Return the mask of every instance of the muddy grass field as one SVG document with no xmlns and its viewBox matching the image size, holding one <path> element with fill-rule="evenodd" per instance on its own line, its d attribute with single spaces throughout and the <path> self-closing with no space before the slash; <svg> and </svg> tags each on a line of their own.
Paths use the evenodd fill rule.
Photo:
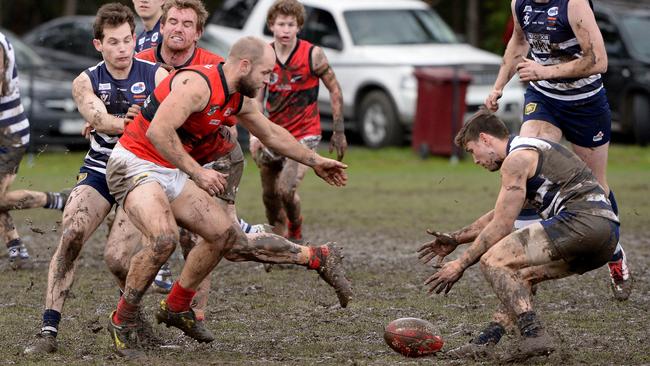
<svg viewBox="0 0 650 366">
<path fill-rule="evenodd" d="M 214 272 L 208 312 L 208 325 L 218 339 L 210 345 L 199 345 L 176 330 L 154 326 L 159 335 L 168 339 L 168 346 L 148 353 L 147 364 L 215 364 L 336 365 L 455 364 L 435 357 L 408 360 L 389 349 L 383 341 L 383 328 L 389 321 L 402 317 L 421 317 L 437 326 L 448 350 L 467 341 L 487 323 L 498 301 L 476 267 L 469 269 L 447 296 L 428 297 L 422 283 L 433 270 L 417 262 L 416 248 L 429 239 L 424 229 L 452 230 L 472 220 L 492 207 L 498 190 L 498 174 L 489 173 L 467 161 L 452 166 L 446 159 L 418 160 L 409 149 L 373 151 L 353 147 L 348 154 L 350 184 L 344 189 L 329 188 L 310 172 L 301 190 L 305 238 L 314 245 L 333 240 L 345 247 L 345 266 L 355 288 L 355 298 L 346 310 L 339 307 L 334 293 L 314 272 L 299 268 L 274 269 L 267 274 L 259 263 L 221 263 Z M 611 298 L 606 267 L 585 274 L 541 285 L 536 300 L 537 312 L 555 339 L 556 352 L 548 358 L 531 359 L 527 364 L 650 364 L 650 241 L 647 230 L 650 207 L 650 148 L 613 147 L 610 157 L 610 183 L 617 193 L 623 224 L 622 237 L 635 278 L 635 289 L 629 301 L 620 304 Z M 106 230 L 104 224 L 84 247 L 77 269 L 77 279 L 63 312 L 59 336 L 59 353 L 44 357 L 24 357 L 22 352 L 40 328 L 49 259 L 58 242 L 60 213 L 38 209 L 14 214 L 15 221 L 34 258 L 34 269 L 11 271 L 3 249 L 0 264 L 0 364 L 113 364 L 123 362 L 114 356 L 105 323 L 118 300 L 118 289 L 101 259 Z M 53 190 L 72 185 L 83 155 L 58 153 L 25 158 L 14 187 Z M 249 160 L 238 198 L 239 214 L 255 224 L 264 220 L 257 169 Z M 149 292 L 144 304 L 151 319 L 155 305 L 163 296 Z M 513 332 L 498 346 L 502 351 L 516 339 Z M 181 260 L 172 259 L 175 275 L 180 272 Z"/>
</svg>

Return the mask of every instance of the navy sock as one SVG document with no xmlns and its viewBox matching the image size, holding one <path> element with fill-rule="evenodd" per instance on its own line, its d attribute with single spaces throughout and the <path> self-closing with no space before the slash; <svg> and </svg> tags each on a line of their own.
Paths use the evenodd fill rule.
<svg viewBox="0 0 650 366">
<path fill-rule="evenodd" d="M 505 333 L 506 331 L 504 327 L 500 324 L 495 322 L 490 322 L 486 328 L 477 336 L 471 340 L 471 343 L 477 344 L 481 345 L 490 343 L 497 344 Z"/>
<path fill-rule="evenodd" d="M 7 242 L 6 245 L 7 248 L 11 248 L 13 247 L 20 246 L 21 244 L 21 239 L 19 238 L 15 239 L 13 239 Z"/>
<path fill-rule="evenodd" d="M 55 310 L 51 309 L 46 309 L 43 314 L 43 325 L 41 331 L 43 333 L 48 333 L 56 337 L 58 333 L 58 326 L 61 319 L 61 313 Z"/>
<path fill-rule="evenodd" d="M 608 198 L 611 204 L 613 212 L 617 215 L 619 214 L 617 203 L 613 192 L 610 188 L 610 190 Z"/>
<path fill-rule="evenodd" d="M 62 197 L 61 193 L 57 192 L 46 192 L 46 198 L 47 196 L 46 203 L 44 207 L 44 208 L 51 209 L 55 209 L 59 210 L 63 209 L 63 208 L 65 204 L 64 198 Z"/>
</svg>

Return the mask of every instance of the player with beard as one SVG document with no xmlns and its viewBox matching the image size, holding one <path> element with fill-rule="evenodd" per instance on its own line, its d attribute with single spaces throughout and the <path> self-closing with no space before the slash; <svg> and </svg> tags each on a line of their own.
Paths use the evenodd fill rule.
<svg viewBox="0 0 650 366">
<path fill-rule="evenodd" d="M 254 98 L 258 90 L 268 83 L 275 59 L 273 49 L 260 40 L 250 36 L 235 42 L 225 64 L 192 66 L 175 71 L 150 95 L 141 112 L 127 127 L 108 162 L 107 177 L 111 192 L 123 206 L 130 219 L 142 232 L 144 239 L 143 249 L 131 259 L 125 291 L 110 319 L 109 328 L 117 353 L 127 357 L 139 356 L 137 314 L 142 297 L 158 270 L 175 249 L 179 241 L 177 224 L 200 236 L 200 241 L 189 253 L 180 276 L 165 300 L 161 301 L 156 317 L 158 321 L 183 330 L 185 334 L 201 342 L 210 342 L 215 338 L 196 317 L 190 305 L 200 283 L 233 247 L 249 248 L 261 252 L 281 247 L 290 248 L 292 243 L 274 234 L 260 233 L 247 237 L 212 196 L 222 193 L 227 188 L 227 177 L 213 169 L 204 167 L 195 159 L 220 150 L 220 128 L 231 121 L 227 117 L 237 115 L 240 122 L 269 146 L 289 157 L 312 167 L 319 176 L 331 185 L 342 186 L 348 182 L 344 164 L 321 156 L 299 144 L 287 131 L 273 124 L 260 113 Z M 293 261 L 318 270 L 318 274 L 339 292 L 351 290 L 341 266 L 341 257 L 337 248 L 330 244 L 318 247 L 305 247 L 300 252 L 284 251 Z M 241 251 L 238 255 L 243 258 L 255 254 Z"/>
</svg>

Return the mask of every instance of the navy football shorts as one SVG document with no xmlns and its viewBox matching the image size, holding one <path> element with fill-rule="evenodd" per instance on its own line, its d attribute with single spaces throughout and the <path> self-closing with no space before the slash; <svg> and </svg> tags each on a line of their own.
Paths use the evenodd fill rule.
<svg viewBox="0 0 650 366">
<path fill-rule="evenodd" d="M 116 202 L 115 198 L 111 195 L 108 187 L 106 179 L 106 175 L 88 168 L 84 166 L 82 166 L 79 171 L 77 178 L 77 184 L 74 186 L 86 185 L 90 186 L 98 192 L 107 200 L 109 204 L 114 205 Z"/>
</svg>

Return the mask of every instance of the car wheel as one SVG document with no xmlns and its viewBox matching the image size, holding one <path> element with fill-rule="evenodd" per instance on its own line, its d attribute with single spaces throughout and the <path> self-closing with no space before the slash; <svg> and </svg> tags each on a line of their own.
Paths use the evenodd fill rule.
<svg viewBox="0 0 650 366">
<path fill-rule="evenodd" d="M 632 103 L 632 114 L 633 122 L 632 124 L 634 133 L 635 141 L 639 144 L 643 146 L 647 145 L 650 141 L 650 98 L 647 96 L 638 94 L 633 96 Z"/>
<path fill-rule="evenodd" d="M 395 108 L 389 97 L 383 91 L 372 91 L 362 99 L 359 112 L 359 130 L 365 145 L 373 148 L 377 148 L 385 146 L 396 145 L 402 143 L 404 138 L 403 129 L 398 120 Z"/>
</svg>

